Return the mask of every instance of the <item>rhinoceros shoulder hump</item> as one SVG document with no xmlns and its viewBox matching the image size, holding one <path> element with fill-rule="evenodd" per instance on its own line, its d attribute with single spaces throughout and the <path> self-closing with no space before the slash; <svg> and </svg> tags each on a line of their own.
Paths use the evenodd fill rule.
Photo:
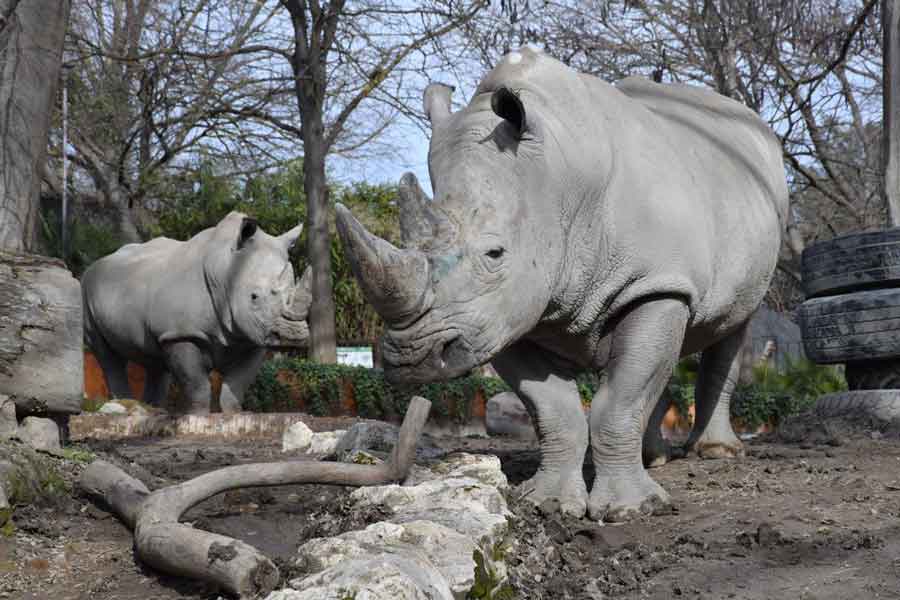
<svg viewBox="0 0 900 600">
<path fill-rule="evenodd" d="M 739 102 L 717 93 L 711 89 L 693 85 L 678 83 L 657 83 L 646 78 L 637 76 L 630 76 L 616 83 L 614 87 L 629 97 L 640 102 L 653 110 L 665 112 L 706 113 L 710 112 L 725 117 L 746 119 L 750 118 L 754 121 L 759 121 L 758 116 L 751 110 Z"/>
</svg>

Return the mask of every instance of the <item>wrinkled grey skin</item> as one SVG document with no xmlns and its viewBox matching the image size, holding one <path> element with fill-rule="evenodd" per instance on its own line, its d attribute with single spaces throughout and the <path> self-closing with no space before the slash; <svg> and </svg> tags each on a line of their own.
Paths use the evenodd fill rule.
<svg viewBox="0 0 900 600">
<path fill-rule="evenodd" d="M 147 372 L 144 401 L 155 405 L 165 399 L 172 375 L 188 399 L 192 415 L 210 412 L 211 393 L 209 379 L 210 370 L 217 369 L 223 376 L 220 404 L 223 413 L 240 411 L 244 393 L 260 368 L 267 347 L 302 346 L 309 336 L 305 320 L 311 300 L 309 269 L 297 283 L 287 253 L 300 235 L 302 224 L 276 238 L 259 229 L 255 220 L 233 211 L 214 227 L 205 230 L 185 242 L 160 237 L 142 244 L 130 244 L 91 265 L 82 278 L 85 342 L 99 360 L 113 396 L 123 398 L 131 397 L 126 374 L 127 360 L 142 364 Z"/>
<path fill-rule="evenodd" d="M 400 182 L 404 250 L 370 235 L 345 208 L 338 206 L 338 229 L 367 298 L 388 322 L 382 342 L 387 375 L 394 380 L 425 381 L 455 377 L 488 360 L 525 402 L 535 422 L 541 442 L 542 466 L 524 488 L 534 502 L 558 498 L 563 512 L 619 521 L 669 503 L 667 493 L 650 478 L 642 463 L 642 435 L 648 431 L 646 462 L 659 463 L 666 459 L 658 437 L 663 408 L 653 411 L 678 357 L 702 350 L 695 429 L 688 445 L 705 457 L 735 456 L 742 452 L 728 417 L 746 323 L 763 298 L 775 267 L 788 197 L 779 144 L 763 122 L 743 105 L 702 89 L 629 78 L 615 86 L 574 71 L 540 53 L 527 49 L 512 53 L 483 79 L 467 108 L 450 113 L 450 88 L 433 84 L 426 92 L 425 105 L 434 130 L 428 159 L 436 201 L 429 203 L 410 174 Z M 584 369 L 603 371 L 605 378 L 592 403 L 589 428 L 581 407 L 573 374 Z M 580 469 L 590 442 L 597 477 L 589 496 Z"/>
</svg>

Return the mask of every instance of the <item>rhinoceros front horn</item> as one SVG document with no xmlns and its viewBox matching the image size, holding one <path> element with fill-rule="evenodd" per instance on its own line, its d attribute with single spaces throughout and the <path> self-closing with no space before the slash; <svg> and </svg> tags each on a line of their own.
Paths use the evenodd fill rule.
<svg viewBox="0 0 900 600">
<path fill-rule="evenodd" d="M 401 327 L 418 317 L 427 307 L 431 294 L 428 262 L 424 253 L 413 249 L 399 249 L 388 242 L 368 232 L 344 205 L 338 203 L 336 207 L 337 229 L 353 271 L 359 282 L 366 299 L 387 322 L 396 327 Z"/>
</svg>

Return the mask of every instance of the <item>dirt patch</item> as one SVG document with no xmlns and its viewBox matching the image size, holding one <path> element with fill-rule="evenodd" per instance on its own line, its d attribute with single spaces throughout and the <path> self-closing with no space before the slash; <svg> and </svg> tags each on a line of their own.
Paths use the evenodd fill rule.
<svg viewBox="0 0 900 600">
<path fill-rule="evenodd" d="M 677 503 L 675 512 L 621 525 L 605 525 L 546 513 L 509 495 L 514 515 L 507 558 L 516 599 L 650 598 L 763 599 L 782 597 L 833 600 L 849 598 L 900 598 L 900 438 L 892 427 L 863 421 L 805 419 L 792 421 L 777 432 L 746 442 L 747 457 L 736 461 L 679 460 L 651 472 Z M 16 529 L 12 537 L 0 537 L 0 598 L 82 600 L 215 600 L 220 596 L 205 584 L 159 575 L 142 567 L 133 554 L 131 533 L 111 515 L 71 493 L 55 504 L 18 508 L 14 517 Z M 245 540 L 277 561 L 286 580 L 303 572 L 290 561 L 303 540 L 359 529 L 384 517 L 377 509 L 354 511 L 349 508 L 349 490 L 335 486 L 313 485 L 249 489 L 220 495 L 193 508 L 184 518 L 195 526 Z M 216 443 L 169 440 L 144 440 L 78 446 L 121 466 L 153 489 L 226 465 L 285 459 L 277 442 Z M 446 450 L 497 453 L 511 482 L 520 482 L 535 472 L 540 458 L 535 443 L 500 439 L 464 438 L 439 441 Z M 62 462 L 65 479 L 71 484 L 80 468 L 76 462 Z M 584 470 L 589 481 L 594 476 L 588 460 Z M 303 456 L 287 456 L 287 460 L 307 460 Z"/>
</svg>

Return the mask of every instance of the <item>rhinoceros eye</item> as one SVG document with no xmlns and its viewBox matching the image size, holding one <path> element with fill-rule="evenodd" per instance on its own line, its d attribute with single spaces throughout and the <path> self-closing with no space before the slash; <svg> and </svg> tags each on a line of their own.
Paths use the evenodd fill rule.
<svg viewBox="0 0 900 600">
<path fill-rule="evenodd" d="M 494 248 L 486 252 L 486 256 L 492 259 L 498 259 L 502 257 L 505 252 L 505 248 L 499 247 L 498 248 Z"/>
<path fill-rule="evenodd" d="M 251 299 L 252 301 L 256 301 L 258 299 L 258 295 L 255 293 L 251 293 Z"/>
</svg>

